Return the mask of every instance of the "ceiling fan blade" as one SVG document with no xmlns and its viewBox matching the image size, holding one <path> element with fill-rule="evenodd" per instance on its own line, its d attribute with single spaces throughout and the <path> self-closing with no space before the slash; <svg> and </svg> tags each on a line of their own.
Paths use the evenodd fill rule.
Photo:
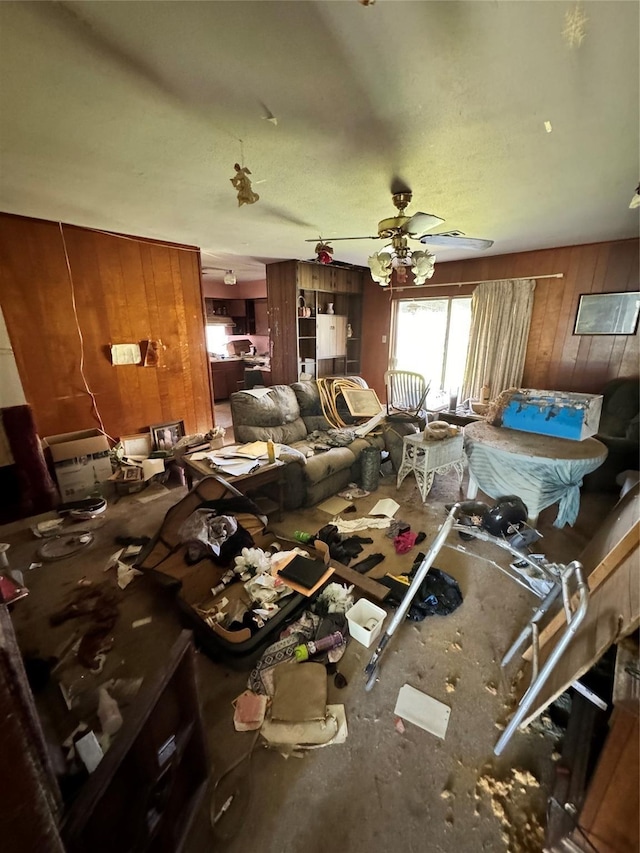
<svg viewBox="0 0 640 853">
<path fill-rule="evenodd" d="M 460 233 L 442 233 L 444 234 L 426 235 L 420 238 L 421 243 L 433 246 L 439 246 L 445 248 L 454 248 L 470 250 L 485 250 L 489 248 L 493 245 L 494 241 L 486 239 L 468 237 Z"/>
<path fill-rule="evenodd" d="M 353 240 L 376 240 L 380 239 L 378 235 L 373 236 L 346 237 L 333 238 L 322 237 L 322 242 L 331 243 L 336 241 Z M 314 238 L 312 239 L 306 239 L 305 242 L 318 242 L 320 238 Z"/>
<path fill-rule="evenodd" d="M 445 220 L 437 216 L 431 214 L 420 212 L 416 212 L 405 225 L 404 230 L 406 234 L 412 237 L 418 237 L 422 235 L 427 231 L 443 223 Z"/>
</svg>

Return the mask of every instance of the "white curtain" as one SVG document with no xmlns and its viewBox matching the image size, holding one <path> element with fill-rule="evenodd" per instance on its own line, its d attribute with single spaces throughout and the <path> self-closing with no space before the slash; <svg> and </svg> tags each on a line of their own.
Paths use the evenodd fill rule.
<svg viewBox="0 0 640 853">
<path fill-rule="evenodd" d="M 481 388 L 486 383 L 490 389 L 490 398 L 494 399 L 500 392 L 511 387 L 519 387 L 521 383 L 534 299 L 535 280 L 519 280 L 515 281 L 496 281 L 484 282 L 475 289 L 472 299 L 472 318 L 463 385 L 463 399 L 480 397 Z"/>
</svg>

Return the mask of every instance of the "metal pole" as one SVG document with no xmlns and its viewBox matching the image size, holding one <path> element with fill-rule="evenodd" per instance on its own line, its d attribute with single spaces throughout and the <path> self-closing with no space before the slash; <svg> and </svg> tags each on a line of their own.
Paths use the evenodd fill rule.
<svg viewBox="0 0 640 853">
<path fill-rule="evenodd" d="M 452 507 L 447 517 L 426 554 L 417 571 L 386 631 L 382 636 L 376 649 L 369 663 L 365 669 L 368 679 L 367 684 L 369 689 L 373 684 L 379 660 L 385 648 L 398 626 L 403 622 L 408 611 L 419 588 L 440 551 L 455 522 L 459 504 L 455 503 Z"/>
<path fill-rule="evenodd" d="M 413 285 L 390 288 L 390 293 L 394 293 L 406 290 L 430 289 L 440 287 L 452 287 L 468 285 L 476 285 L 485 283 L 489 281 L 503 282 L 508 281 L 521 281 L 551 279 L 564 279 L 564 273 L 556 273 L 558 274 L 534 275 L 521 277 L 501 279 L 478 280 L 474 281 L 452 282 L 435 283 L 420 285 Z"/>
<path fill-rule="evenodd" d="M 536 698 L 539 694 L 566 648 L 586 616 L 589 598 L 589 591 L 582 574 L 582 567 L 579 562 L 573 561 L 568 565 L 563 573 L 563 579 L 566 580 L 574 573 L 580 599 L 578 606 L 572 616 L 564 633 L 557 644 L 552 650 L 544 665 L 522 699 L 514 715 L 494 748 L 494 755 L 500 755 L 526 716 Z"/>
</svg>

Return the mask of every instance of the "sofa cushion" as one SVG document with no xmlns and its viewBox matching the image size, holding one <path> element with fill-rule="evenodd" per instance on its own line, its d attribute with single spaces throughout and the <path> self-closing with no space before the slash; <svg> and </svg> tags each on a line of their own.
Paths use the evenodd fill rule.
<svg viewBox="0 0 640 853">
<path fill-rule="evenodd" d="M 245 442 L 271 439 L 277 442 L 290 445 L 306 436 L 307 430 L 300 416 L 300 411 L 295 393 L 289 385 L 275 385 L 270 388 L 268 393 L 260 397 L 242 391 L 231 394 L 231 407 L 236 441 Z"/>
<path fill-rule="evenodd" d="M 624 437 L 628 427 L 633 418 L 638 415 L 640 407 L 640 385 L 637 377 L 632 378 L 622 377 L 610 382 L 605 386 L 602 412 L 598 433 L 604 436 Z"/>
<path fill-rule="evenodd" d="M 307 459 L 307 463 L 303 470 L 304 476 L 307 481 L 312 483 L 316 483 L 335 473 L 346 469 L 350 469 L 357 459 L 352 452 L 346 447 L 340 448 L 332 448 L 325 452 L 318 453 L 314 456 Z"/>
</svg>

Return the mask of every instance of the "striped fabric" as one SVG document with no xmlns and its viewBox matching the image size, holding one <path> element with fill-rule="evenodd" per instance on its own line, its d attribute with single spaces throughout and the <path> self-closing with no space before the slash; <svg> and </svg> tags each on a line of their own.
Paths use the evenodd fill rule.
<svg viewBox="0 0 640 853">
<path fill-rule="evenodd" d="M 561 528 L 567 524 L 573 526 L 577 518 L 580 504 L 580 489 L 583 477 L 598 467 L 606 456 L 606 449 L 601 457 L 586 459 L 557 459 L 517 455 L 465 439 L 465 450 L 469 463 L 470 472 L 481 490 L 494 499 L 511 493 L 520 496 L 528 508 L 529 516 L 535 519 L 541 510 L 557 502 L 559 507 L 554 526 Z"/>
</svg>

